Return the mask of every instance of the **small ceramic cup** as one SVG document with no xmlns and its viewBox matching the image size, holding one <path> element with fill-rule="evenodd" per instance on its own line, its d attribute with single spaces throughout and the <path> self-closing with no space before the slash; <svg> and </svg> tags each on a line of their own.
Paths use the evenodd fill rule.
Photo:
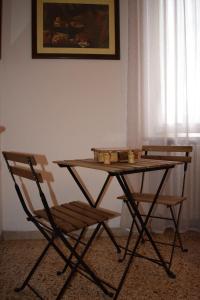
<svg viewBox="0 0 200 300">
<path fill-rule="evenodd" d="M 128 152 L 128 163 L 133 164 L 135 161 L 134 152 L 130 150 Z"/>
<path fill-rule="evenodd" d="M 104 164 L 110 164 L 111 162 L 111 156 L 109 152 L 106 152 L 103 154 Z"/>
</svg>

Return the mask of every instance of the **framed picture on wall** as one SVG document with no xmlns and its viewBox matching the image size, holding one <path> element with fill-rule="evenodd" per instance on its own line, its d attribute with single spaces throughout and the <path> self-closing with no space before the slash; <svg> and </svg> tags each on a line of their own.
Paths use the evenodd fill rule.
<svg viewBox="0 0 200 300">
<path fill-rule="evenodd" d="M 119 0 L 32 0 L 32 58 L 63 58 L 108 59 L 120 59 L 119 16 Z"/>
</svg>

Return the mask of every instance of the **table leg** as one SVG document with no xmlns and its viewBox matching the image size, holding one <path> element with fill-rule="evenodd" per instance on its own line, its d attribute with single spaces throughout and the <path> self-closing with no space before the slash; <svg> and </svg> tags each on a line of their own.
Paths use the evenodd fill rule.
<svg viewBox="0 0 200 300">
<path fill-rule="evenodd" d="M 154 198 L 154 199 L 144 222 L 138 208 L 129 188 L 128 184 L 124 176 L 122 175 L 116 175 L 116 177 L 127 199 L 133 210 L 135 216 L 141 226 L 141 230 L 140 230 L 138 239 L 137 239 L 123 274 L 118 286 L 114 299 L 118 299 L 117 298 L 120 292 L 124 282 L 127 274 L 131 265 L 137 249 L 140 242 L 143 236 L 144 231 L 145 232 L 149 239 L 160 261 L 160 265 L 164 268 L 169 277 L 174 278 L 175 278 L 175 273 L 171 272 L 163 258 L 155 243 L 152 238 L 147 226 L 148 221 L 157 199 L 164 183 L 166 176 L 168 172 L 168 169 L 166 169 L 163 175 L 160 183 Z"/>
</svg>

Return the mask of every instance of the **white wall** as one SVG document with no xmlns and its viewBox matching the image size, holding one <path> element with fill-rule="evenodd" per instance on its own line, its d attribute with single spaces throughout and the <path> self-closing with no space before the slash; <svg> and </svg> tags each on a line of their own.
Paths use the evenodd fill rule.
<svg viewBox="0 0 200 300">
<path fill-rule="evenodd" d="M 1 170 L 2 166 L 1 161 L 0 159 L 0 238 L 1 240 L 2 228 L 2 192 L 1 179 L 2 181 L 1 174 Z M 1 111 L 2 113 L 1 106 L 1 92 L 0 94 L 0 120 L 2 119 L 2 116 Z M 1 125 L 2 127 L 1 120 L 0 122 L 0 151 L 1 149 Z M 2 75 L 3 75 L 1 71 L 0 72 L 0 87 L 1 85 L 2 79 Z M 0 61 L 0 70 L 1 68 L 1 59 Z"/>
<path fill-rule="evenodd" d="M 1 123 L 7 128 L 1 138 L 1 150 L 13 150 L 37 153 L 46 155 L 49 163 L 47 169 L 53 172 L 55 181 L 52 186 L 56 193 L 59 201 L 76 200 L 80 197 L 80 193 L 70 176 L 66 176 L 66 172 L 52 163 L 53 160 L 62 159 L 92 157 L 90 147 L 115 146 L 126 146 L 126 108 L 127 104 L 126 93 L 127 43 L 127 12 L 128 0 L 122 0 L 120 4 L 121 42 L 121 60 L 116 61 L 110 60 L 38 59 L 31 59 L 31 0 L 3 0 L 3 17 L 2 58 L 0 68 L 0 72 L 4 79 L 0 82 L 1 104 Z M 33 228 L 27 222 L 17 200 L 9 175 L 4 162 L 2 162 L 2 193 L 3 231 L 23 230 L 25 231 Z M 117 195 L 122 192 L 114 181 L 102 205 L 120 211 L 121 207 L 121 202 L 115 199 Z M 93 193 L 97 193 L 105 174 L 85 170 L 81 173 L 89 184 Z M 119 226 L 119 220 L 113 221 L 112 226 Z"/>
<path fill-rule="evenodd" d="M 2 211 L 2 190 L 1 181 L 2 183 L 1 171 L 2 167 L 1 160 L 0 158 L 0 238 L 1 240 L 2 230 L 2 216 L 3 218 Z M 0 152 L 1 150 L 1 134 L 2 134 L 4 130 L 3 128 L 3 124 L 1 123 L 2 117 L 2 112 L 1 105 L 2 101 L 1 92 L 0 93 Z M 3 81 L 3 73 L 0 71 L 0 87 L 1 89 L 1 84 Z M 2 69 L 2 60 L 0 60 L 0 70 Z"/>
</svg>

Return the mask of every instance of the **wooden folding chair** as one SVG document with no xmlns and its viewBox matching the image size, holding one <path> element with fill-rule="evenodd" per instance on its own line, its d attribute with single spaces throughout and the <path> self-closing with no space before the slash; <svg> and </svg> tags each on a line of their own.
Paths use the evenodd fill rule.
<svg viewBox="0 0 200 300">
<path fill-rule="evenodd" d="M 84 258 L 88 250 L 104 222 L 120 215 L 112 211 L 99 208 L 94 208 L 83 202 L 75 201 L 51 207 L 49 205 L 42 189 L 42 185 L 43 181 L 42 172 L 35 168 L 37 164 L 37 162 L 33 154 L 10 152 L 3 151 L 3 154 L 8 168 L 12 177 L 16 191 L 23 209 L 27 217 L 27 220 L 32 222 L 41 233 L 47 239 L 47 244 L 21 286 L 14 290 L 18 292 L 22 290 L 27 286 L 41 299 L 43 299 L 36 290 L 30 283 L 30 280 L 47 252 L 47 251 L 51 245 L 64 261 L 64 268 L 62 272 L 58 272 L 58 274 L 64 273 L 67 268 L 69 268 L 70 272 L 66 279 L 64 284 L 61 288 L 56 299 L 61 299 L 73 276 L 77 272 L 78 272 L 94 283 L 107 295 L 112 297 L 114 288 L 103 280 L 98 277 L 89 265 L 85 262 Z M 32 184 L 36 189 L 37 195 L 40 197 L 43 208 L 31 212 L 27 203 L 20 185 L 21 179 L 33 182 L 32 183 L 31 190 L 32 191 Z M 85 242 L 81 254 L 77 249 L 82 241 L 82 237 L 88 227 L 97 224 L 90 238 Z M 68 249 L 70 254 L 66 256 L 61 249 L 55 242 L 55 239 L 59 239 L 64 246 Z M 78 237 L 74 243 L 68 237 L 70 234 L 78 230 Z M 28 185 L 30 188 L 30 183 Z"/>
<path fill-rule="evenodd" d="M 174 227 L 174 234 L 172 242 L 168 243 L 164 242 L 154 241 L 157 243 L 167 245 L 171 247 L 171 250 L 169 259 L 170 260 L 166 261 L 170 269 L 172 263 L 175 247 L 179 247 L 183 252 L 188 250 L 183 246 L 179 230 L 179 226 L 181 214 L 183 203 L 186 199 L 186 196 L 184 195 L 186 175 L 188 165 L 191 161 L 191 157 L 189 156 L 192 151 L 192 146 L 168 146 L 148 145 L 144 145 L 142 148 L 144 155 L 141 157 L 147 159 L 161 160 L 176 161 L 181 163 L 182 172 L 181 187 L 181 195 L 159 195 L 156 203 L 158 208 L 161 205 L 163 205 L 169 209 L 170 213 L 170 218 L 165 215 L 162 216 L 156 215 L 156 210 L 150 215 L 150 219 L 160 219 L 167 220 L 171 221 Z M 141 203 L 147 203 L 151 204 L 154 200 L 155 195 L 150 193 L 144 193 L 143 190 L 145 178 L 145 173 L 143 173 L 141 182 L 140 191 L 139 193 L 133 193 L 133 196 L 139 208 Z M 135 221 L 133 219 L 125 248 L 124 255 L 121 261 L 123 261 L 128 253 L 129 245 L 133 232 L 134 225 L 137 225 L 137 230 L 140 231 L 139 227 Z M 121 199 L 126 202 L 125 196 L 119 196 L 118 199 Z M 141 215 L 145 217 L 147 215 L 143 214 Z M 177 211 L 174 210 L 177 206 Z M 143 239 L 144 242 L 144 236 Z"/>
</svg>

